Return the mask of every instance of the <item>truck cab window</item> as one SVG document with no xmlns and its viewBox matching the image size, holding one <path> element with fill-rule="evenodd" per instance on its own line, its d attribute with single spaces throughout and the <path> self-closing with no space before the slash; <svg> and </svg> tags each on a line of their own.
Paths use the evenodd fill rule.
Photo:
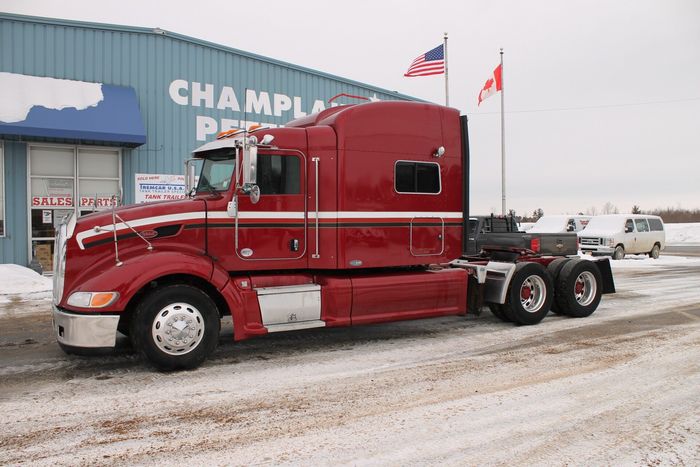
<svg viewBox="0 0 700 467">
<path fill-rule="evenodd" d="M 217 154 L 209 156 L 204 160 L 197 187 L 197 191 L 208 191 L 212 190 L 221 191 L 226 191 L 230 185 L 235 166 L 235 151 L 228 149 Z"/>
<path fill-rule="evenodd" d="M 300 194 L 300 158 L 293 156 L 286 156 L 263 154 L 258 154 L 257 183 L 260 189 L 261 195 L 280 194 Z"/>
<path fill-rule="evenodd" d="M 395 165 L 395 191 L 399 193 L 413 193 L 436 194 L 441 191 L 440 174 L 440 169 L 438 164 L 434 163 L 427 163 L 403 161 L 398 161 Z"/>
</svg>

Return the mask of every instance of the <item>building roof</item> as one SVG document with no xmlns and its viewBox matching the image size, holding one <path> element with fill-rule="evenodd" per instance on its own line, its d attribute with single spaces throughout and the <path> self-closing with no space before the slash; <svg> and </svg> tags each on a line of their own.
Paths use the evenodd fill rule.
<svg viewBox="0 0 700 467">
<path fill-rule="evenodd" d="M 351 85 L 358 86 L 378 92 L 395 95 L 399 99 L 418 101 L 423 101 L 417 98 L 386 89 L 301 66 L 234 48 L 158 28 L 151 28 L 110 24 L 51 18 L 39 17 L 6 13 L 0 13 L 0 20 L 5 20 L 40 24 L 57 25 L 78 28 L 94 29 L 108 31 L 132 33 L 168 37 L 172 39 L 235 54 L 260 61 L 288 68 L 288 69 L 302 72 L 342 82 Z"/>
</svg>

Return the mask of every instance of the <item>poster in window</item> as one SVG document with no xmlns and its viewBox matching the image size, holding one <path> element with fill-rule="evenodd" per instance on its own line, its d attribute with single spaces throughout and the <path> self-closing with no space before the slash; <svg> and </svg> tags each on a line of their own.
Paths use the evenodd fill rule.
<svg viewBox="0 0 700 467">
<path fill-rule="evenodd" d="M 185 175 L 161 174 L 137 174 L 135 176 L 135 203 L 140 203 L 169 200 L 185 199 L 186 195 Z"/>
</svg>

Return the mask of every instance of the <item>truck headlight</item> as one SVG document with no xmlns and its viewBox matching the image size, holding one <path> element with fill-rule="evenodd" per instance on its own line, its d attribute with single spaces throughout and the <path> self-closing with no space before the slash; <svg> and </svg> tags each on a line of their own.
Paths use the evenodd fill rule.
<svg viewBox="0 0 700 467">
<path fill-rule="evenodd" d="M 103 308 L 115 302 L 119 296 L 119 292 L 75 292 L 68 298 L 67 305 L 84 308 Z"/>
<path fill-rule="evenodd" d="M 614 239 L 612 238 L 603 239 L 605 240 L 605 245 L 607 245 L 609 247 L 613 247 L 614 245 Z"/>
</svg>

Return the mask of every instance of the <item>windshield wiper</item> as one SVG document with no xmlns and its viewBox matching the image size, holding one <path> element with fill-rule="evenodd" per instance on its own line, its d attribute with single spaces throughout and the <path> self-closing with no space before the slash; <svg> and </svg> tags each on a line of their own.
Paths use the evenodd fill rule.
<svg viewBox="0 0 700 467">
<path fill-rule="evenodd" d="M 213 187 L 212 185 L 205 181 L 205 182 L 200 184 L 200 188 L 204 189 L 208 191 L 213 195 L 217 197 L 221 197 L 222 196 L 220 192 Z"/>
</svg>

